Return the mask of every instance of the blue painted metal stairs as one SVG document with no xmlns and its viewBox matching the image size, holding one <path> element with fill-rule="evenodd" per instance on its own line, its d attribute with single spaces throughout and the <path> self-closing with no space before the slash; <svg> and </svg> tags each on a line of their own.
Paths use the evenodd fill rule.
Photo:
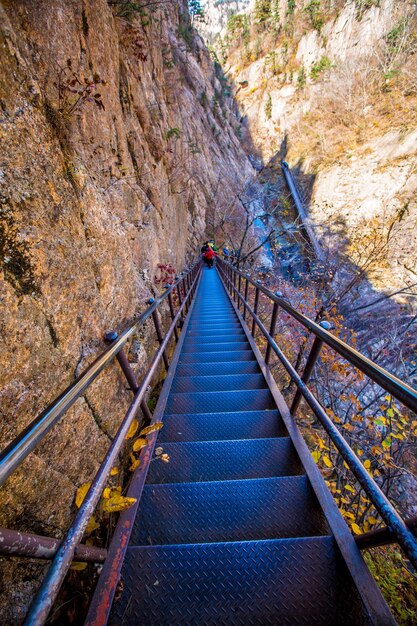
<svg viewBox="0 0 417 626">
<path fill-rule="evenodd" d="M 226 624 L 380 624 L 381 620 L 369 614 L 353 580 L 281 416 L 259 363 L 216 270 L 205 269 L 184 331 L 185 335 L 166 405 L 158 443 L 170 457 L 168 465 L 155 459 L 151 464 L 122 570 L 123 592 L 114 603 L 110 619 L 111 624 Z"/>
</svg>

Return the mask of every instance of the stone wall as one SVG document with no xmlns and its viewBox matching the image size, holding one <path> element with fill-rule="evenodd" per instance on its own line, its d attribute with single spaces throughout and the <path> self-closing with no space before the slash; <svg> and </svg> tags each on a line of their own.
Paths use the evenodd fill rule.
<svg viewBox="0 0 417 626">
<path fill-rule="evenodd" d="M 225 103 L 222 118 L 210 107 L 216 90 L 221 91 L 209 54 L 199 36 L 191 29 L 185 2 L 153 4 L 151 9 L 123 15 L 118 2 L 111 8 L 105 0 L 45 0 L 34 2 L 5 0 L 0 7 L 0 139 L 2 146 L 0 169 L 0 262 L 1 344 L 0 357 L 1 447 L 7 444 L 98 355 L 104 346 L 102 336 L 109 329 L 119 330 L 131 324 L 155 292 L 153 281 L 159 263 L 171 263 L 179 272 L 192 260 L 205 233 L 206 217 L 215 204 L 228 203 L 253 172 L 234 132 L 234 116 Z M 1 525 L 60 537 L 74 514 L 73 501 L 76 486 L 92 477 L 124 413 L 130 395 L 115 363 L 90 388 L 2 488 Z M 2 563 L 1 624 L 18 622 L 29 600 L 37 568 Z M 136 341 L 129 355 L 139 372 L 147 365 L 150 327 L 144 330 L 142 348 Z"/>
</svg>

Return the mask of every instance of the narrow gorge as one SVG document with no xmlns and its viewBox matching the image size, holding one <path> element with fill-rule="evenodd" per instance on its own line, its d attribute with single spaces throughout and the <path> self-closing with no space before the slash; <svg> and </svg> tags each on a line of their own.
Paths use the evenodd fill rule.
<svg viewBox="0 0 417 626">
<path fill-rule="evenodd" d="M 417 386 L 416 334 L 417 314 L 417 7 L 412 0 L 166 0 L 40 0 L 0 0 L 0 199 L 1 407 L 0 436 L 2 451 L 97 359 L 106 346 L 105 333 L 123 333 L 173 283 L 194 265 L 206 240 L 216 242 L 220 256 L 283 300 L 413 388 Z M 1 527 L 62 540 L 77 512 L 80 489 L 90 484 L 117 432 L 132 392 L 114 363 L 78 399 L 2 486 Z M 417 416 L 325 346 L 310 383 L 319 400 L 372 477 L 405 518 L 415 518 L 417 510 Z M 298 426 L 353 536 L 379 529 L 385 523 L 310 410 L 306 401 L 297 415 Z M 364 557 L 399 625 L 417 621 L 416 571 L 397 546 L 368 551 Z M 0 557 L 0 622 L 6 626 L 22 623 L 47 567 L 45 560 Z M 74 566 L 51 612 L 51 624 L 82 624 L 102 565 Z M 272 322 L 269 297 L 262 292 L 253 307 L 300 375 L 304 372 L 314 337 L 283 312 Z M 160 342 L 150 319 L 126 343 L 128 360 L 139 382 L 144 379 Z M 107 549 L 118 515 L 100 513 L 84 538 L 88 545 Z M 111 488 L 125 492 L 141 460 L 126 450 L 120 454 Z M 295 384 L 274 353 L 268 366 L 286 402 L 294 402 Z M 146 406 L 153 412 L 166 376 L 162 364 L 146 392 Z M 304 225 L 284 177 L 285 167 L 293 177 L 307 215 Z M 173 318 L 172 301 L 164 300 L 157 312 L 164 333 Z M 267 350 L 267 340 L 253 325 L 252 334 L 259 350 Z M 175 327 L 176 338 L 187 318 L 189 303 Z M 306 224 L 312 229 L 321 253 L 312 244 Z M 182 305 L 180 288 L 173 303 Z"/>
</svg>

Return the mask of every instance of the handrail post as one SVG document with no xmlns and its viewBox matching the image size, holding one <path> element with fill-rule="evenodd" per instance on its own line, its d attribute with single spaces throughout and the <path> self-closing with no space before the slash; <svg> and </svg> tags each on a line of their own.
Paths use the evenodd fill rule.
<svg viewBox="0 0 417 626">
<path fill-rule="evenodd" d="M 302 375 L 301 378 L 302 381 L 307 384 L 319 356 L 323 343 L 323 342 L 320 338 L 316 336 L 315 338 Z M 290 411 L 294 416 L 302 397 L 301 391 L 297 388 L 290 410 Z M 320 326 L 326 330 L 330 330 L 332 326 L 330 322 L 323 320 L 325 321 L 320 322 Z"/>
<path fill-rule="evenodd" d="M 236 292 L 236 288 L 237 276 L 235 271 L 233 274 L 233 299 L 238 305 L 238 300 Z"/>
<path fill-rule="evenodd" d="M 244 297 L 243 312 L 243 320 L 247 319 L 246 318 L 247 304 L 248 297 L 248 293 L 249 283 L 248 276 L 245 277 L 246 280 Z"/>
<path fill-rule="evenodd" d="M 253 311 L 256 316 L 257 314 L 259 298 L 259 288 L 257 285 L 255 288 L 255 295 L 254 306 Z M 255 336 L 256 322 L 254 317 L 253 319 L 251 333 L 254 338 Z M 255 282 L 260 283 L 260 279 Z"/>
<path fill-rule="evenodd" d="M 152 316 L 157 336 L 160 345 L 163 343 L 164 339 L 162 335 L 162 334 L 160 323 L 157 314 L 156 310 L 152 312 Z M 166 350 L 164 350 L 163 353 L 163 359 L 166 370 L 170 369 L 169 368 L 169 362 Z M 154 298 L 150 298 L 148 301 L 149 304 L 152 304 L 154 302 Z"/>
<path fill-rule="evenodd" d="M 137 382 L 137 378 L 129 362 L 127 356 L 122 348 L 116 356 L 116 358 L 126 378 L 128 383 L 131 390 L 134 394 L 138 391 L 139 387 Z M 151 421 L 152 415 L 145 401 L 145 399 L 141 404 L 141 409 L 146 421 Z M 109 331 L 111 332 L 106 333 L 104 338 L 107 343 L 111 343 L 117 339 L 118 333 L 114 331 Z"/>
<path fill-rule="evenodd" d="M 171 320 L 173 320 L 175 316 L 175 314 L 172 297 L 172 291 L 170 291 L 168 295 L 168 300 L 171 318 Z M 178 342 L 179 337 L 177 328 L 175 325 L 174 329 L 175 341 Z M 165 288 L 169 288 L 172 286 L 170 285 L 166 285 Z"/>
<path fill-rule="evenodd" d="M 178 281 L 176 288 L 177 286 L 177 292 L 179 303 L 179 307 L 181 307 L 182 303 L 182 299 L 180 285 L 180 281 L 179 283 Z M 177 275 L 174 277 L 179 281 L 179 276 Z"/>
<path fill-rule="evenodd" d="M 186 284 L 186 277 L 185 275 L 181 281 L 183 292 L 184 299 L 186 298 L 188 291 Z M 187 299 L 184 310 L 186 315 L 188 312 L 189 303 Z"/>
<path fill-rule="evenodd" d="M 277 320 L 279 304 L 275 302 L 273 308 L 271 319 L 271 322 L 269 334 L 273 339 L 274 337 L 276 324 Z M 269 362 L 272 348 L 270 343 L 267 344 L 267 345 L 265 357 L 265 362 L 268 366 Z M 278 291 L 276 294 L 277 295 L 281 296 Z"/>
<path fill-rule="evenodd" d="M 239 274 L 238 281 L 238 285 L 237 290 L 238 288 L 238 294 L 241 295 L 241 278 L 242 280 L 241 274 Z M 237 304 L 238 306 L 238 310 L 240 311 L 241 300 L 238 296 Z"/>
</svg>

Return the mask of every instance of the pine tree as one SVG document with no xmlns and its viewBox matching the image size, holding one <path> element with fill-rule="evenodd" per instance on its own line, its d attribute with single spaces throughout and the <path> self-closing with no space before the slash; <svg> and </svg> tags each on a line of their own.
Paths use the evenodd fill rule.
<svg viewBox="0 0 417 626">
<path fill-rule="evenodd" d="M 259 23 L 262 23 L 266 21 L 270 18 L 272 14 L 271 9 L 271 0 L 256 0 L 254 13 L 256 21 Z"/>
<path fill-rule="evenodd" d="M 199 21 L 203 21 L 204 19 L 204 11 L 200 0 L 188 0 L 189 12 L 192 17 L 198 19 Z"/>
</svg>

